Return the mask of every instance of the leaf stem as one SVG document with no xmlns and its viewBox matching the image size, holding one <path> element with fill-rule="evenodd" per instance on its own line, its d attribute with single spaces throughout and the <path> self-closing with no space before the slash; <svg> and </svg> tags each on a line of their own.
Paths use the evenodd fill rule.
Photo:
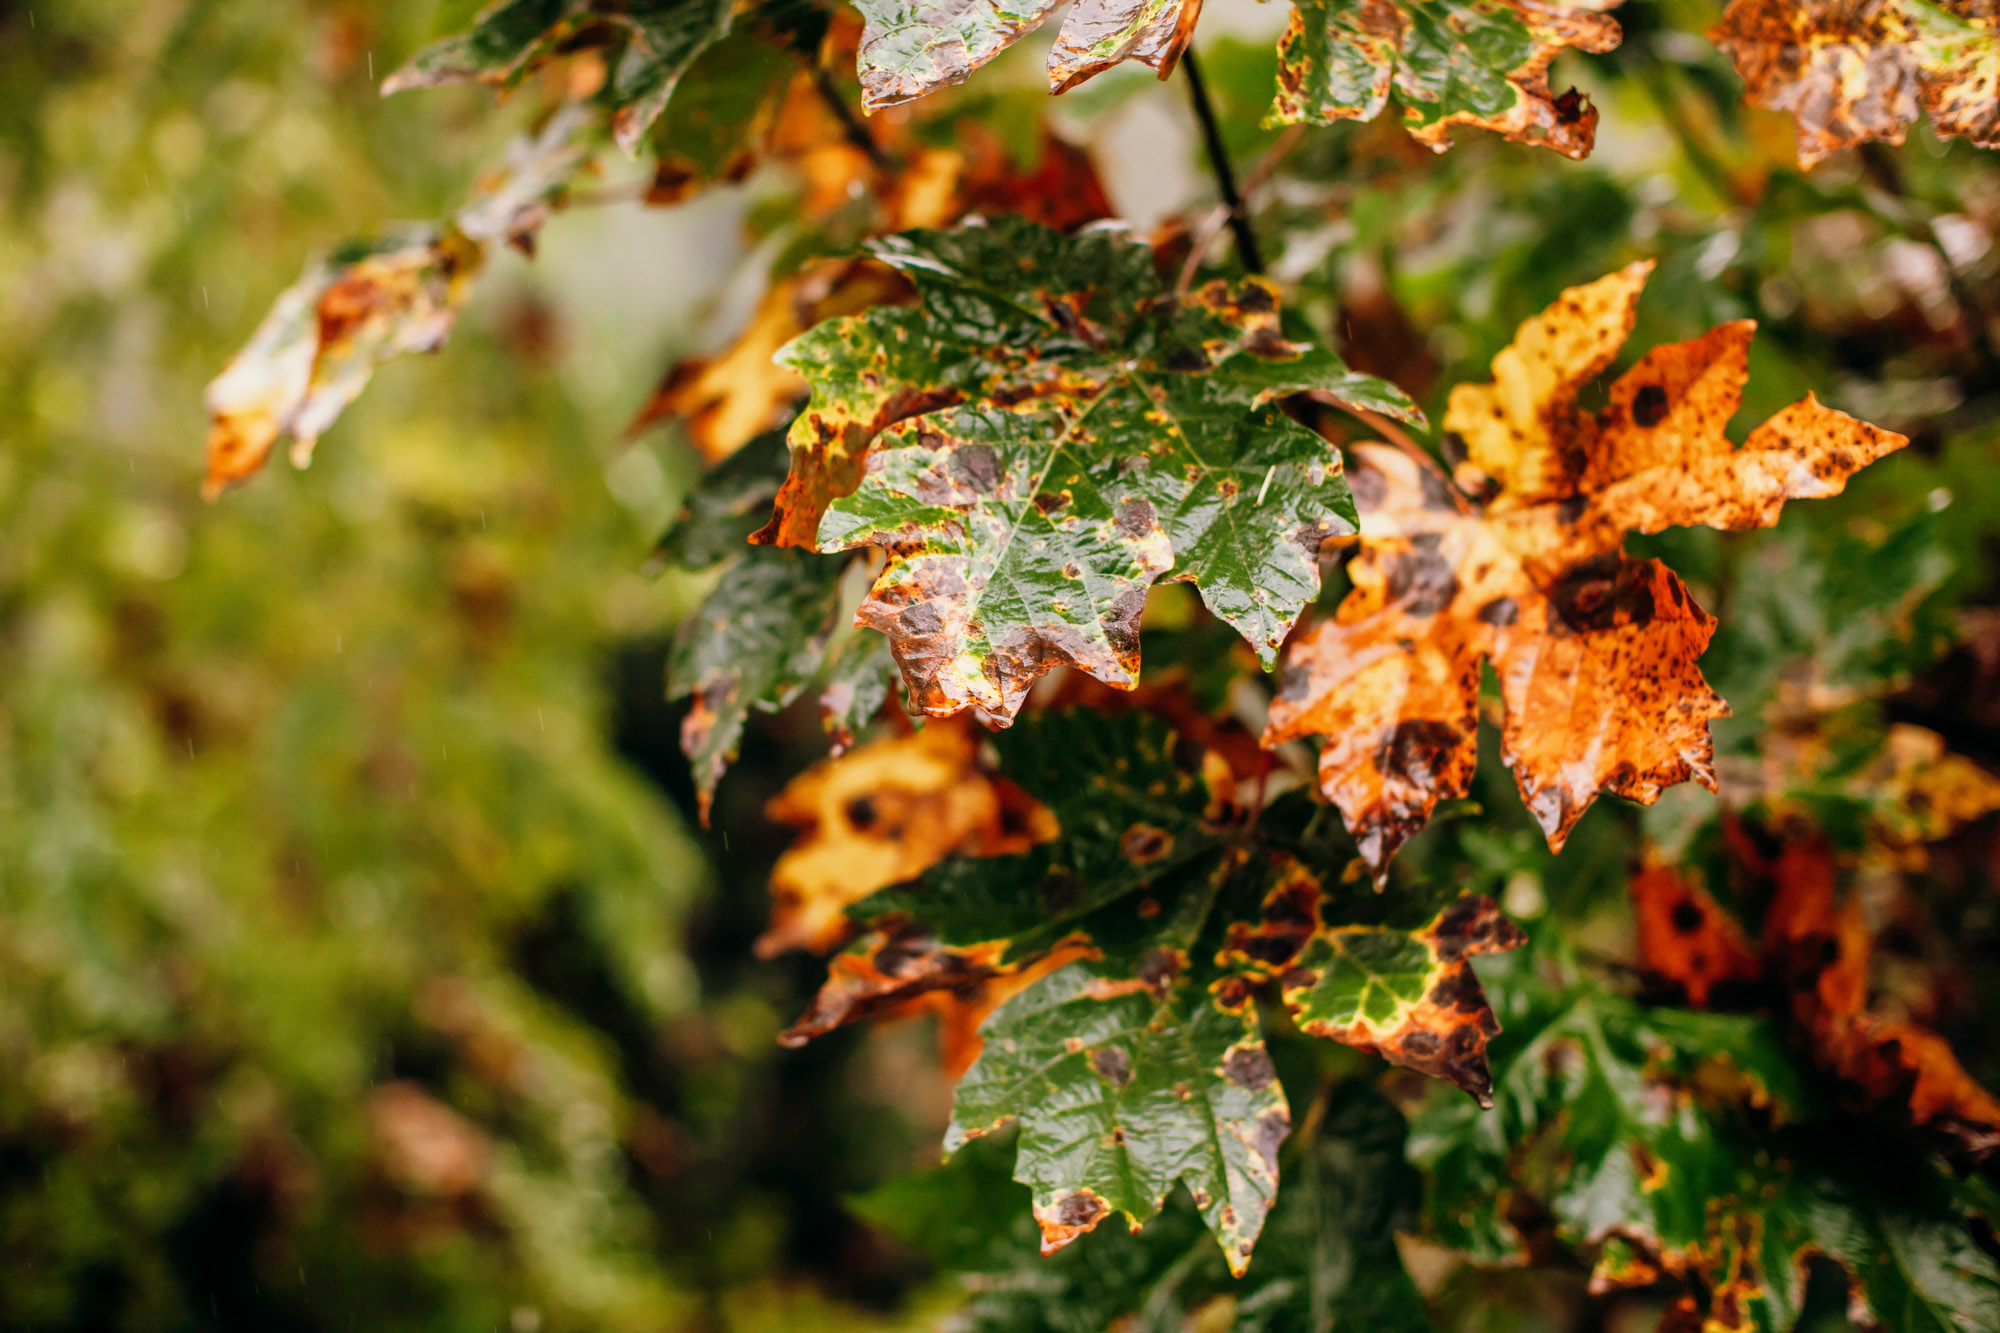
<svg viewBox="0 0 2000 1333">
<path fill-rule="evenodd" d="M 1260 275 L 1264 270 L 1263 258 L 1237 185 L 1194 48 L 1191 44 L 1182 54 L 1180 62 L 1185 74 L 1192 104 L 1202 132 L 1208 160 L 1225 208 L 1240 260 L 1247 272 Z"/>
</svg>

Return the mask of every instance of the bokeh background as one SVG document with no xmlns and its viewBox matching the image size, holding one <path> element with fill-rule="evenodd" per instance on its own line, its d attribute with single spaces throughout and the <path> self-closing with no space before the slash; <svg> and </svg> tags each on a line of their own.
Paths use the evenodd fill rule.
<svg viewBox="0 0 2000 1333">
<path fill-rule="evenodd" d="M 818 980 L 815 959 L 754 960 L 766 870 L 787 836 L 761 819 L 762 803 L 825 746 L 804 715 L 760 723 L 702 833 L 660 678 L 672 629 L 703 589 L 647 560 L 695 467 L 670 428 L 630 442 L 623 428 L 674 357 L 715 347 L 747 316 L 783 236 L 767 175 L 664 210 L 579 201 L 544 230 L 538 258 L 501 257 L 442 355 L 389 364 L 301 474 L 279 467 L 211 507 L 199 499 L 203 388 L 313 254 L 396 221 L 445 215 L 523 118 L 474 88 L 380 99 L 376 82 L 455 14 L 395 0 L 0 0 L 0 950 L 0 1326 L 10 1329 L 725 1330 L 917 1327 L 953 1300 L 951 1286 L 843 1201 L 933 1157 L 949 1094 L 921 1023 L 839 1035 L 793 1053 L 773 1043 Z M 1762 320 L 1746 421 L 1817 387 L 1828 401 L 1914 435 L 1914 449 L 1772 540 L 1665 539 L 1707 603 L 1738 599 L 1735 746 L 1756 736 L 1781 663 L 1839 648 L 1839 579 L 1897 540 L 1912 563 L 1904 616 L 1864 635 L 1869 678 L 1902 680 L 1899 708 L 1980 758 L 2000 756 L 2000 629 L 1990 575 L 2000 174 L 1986 155 L 1927 137 L 1796 174 L 1785 120 L 1742 110 L 1699 3 L 1635 6 L 1617 56 L 1558 66 L 1606 109 L 1597 156 L 1584 166 L 1476 136 L 1436 159 L 1386 124 L 1314 132 L 1260 199 L 1277 273 L 1348 359 L 1436 403 L 1558 290 L 1642 254 L 1660 257 L 1635 348 L 1749 314 Z M 1091 148 L 1115 204 L 1145 227 L 1211 201 L 1181 90 L 1122 70 L 1063 100 L 1060 129 Z M 1245 1 L 1205 16 L 1202 42 L 1240 163 L 1258 158 L 1281 5 Z M 1044 110 L 1029 42 L 958 103 L 1020 135 Z M 1995 936 L 1982 842 L 1965 851 L 1955 939 L 1974 958 Z M 1941 1023 L 1989 1083 L 2000 1065 L 1975 1015 L 1997 982 L 1975 974 Z M 1492 833 L 1497 882 L 1604 875 L 1604 866 L 1553 868 L 1511 824 Z"/>
</svg>

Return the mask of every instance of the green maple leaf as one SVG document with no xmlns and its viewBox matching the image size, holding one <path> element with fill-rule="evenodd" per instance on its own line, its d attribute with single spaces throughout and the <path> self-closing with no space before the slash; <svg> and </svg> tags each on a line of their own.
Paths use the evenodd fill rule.
<svg viewBox="0 0 2000 1333">
<path fill-rule="evenodd" d="M 1137 627 L 1147 588 L 1161 578 L 1195 581 L 1210 609 L 1245 636 L 1267 665 L 1318 586 L 1317 549 L 1327 536 L 1354 531 L 1353 507 L 1334 446 L 1279 411 L 1275 399 L 1308 389 L 1352 407 L 1413 419 L 1417 410 L 1399 390 L 1282 336 L 1275 294 L 1261 282 L 1212 283 L 1180 301 L 1160 286 L 1149 249 L 1112 229 L 1069 237 L 1010 217 L 949 232 L 917 231 L 871 243 L 875 255 L 913 278 L 921 304 L 822 323 L 779 354 L 813 384 L 814 399 L 792 428 L 793 466 L 761 541 L 829 550 L 881 545 L 891 557 L 858 617 L 888 635 L 918 708 L 938 716 L 977 706 L 1001 721 L 1013 717 L 1035 679 L 1066 662 L 1114 685 L 1131 686 L 1139 669 Z"/>
<path fill-rule="evenodd" d="M 2000 1267 L 1977 1246 L 1950 1186 L 1931 1163 L 1897 1143 L 1873 1140 L 1866 1155 L 1852 1150 L 1856 1126 L 1824 1122 L 1775 1027 L 1765 1019 L 1640 1008 L 1620 998 L 1583 989 L 1561 998 L 1504 1063 L 1496 1085 L 1497 1114 L 1478 1118 L 1445 1101 L 1425 1108 L 1412 1125 L 1411 1157 L 1429 1176 L 1428 1223 L 1433 1237 L 1488 1264 L 1515 1261 L 1520 1245 L 1506 1224 L 1508 1199 L 1531 1200 L 1551 1217 L 1556 1237 L 1595 1258 L 1594 1286 L 1653 1286 L 1663 1278 L 1685 1282 L 1700 1312 L 1719 1326 L 1781 1331 L 1795 1327 L 1805 1308 L 1807 1263 L 1818 1255 L 1846 1268 L 1857 1306 L 1897 1333 L 1947 1333 L 1989 1327 L 2000 1313 Z"/>
<path fill-rule="evenodd" d="M 616 47 L 605 92 L 619 145 L 632 152 L 664 109 L 682 75 L 703 51 L 728 31 L 733 4 L 727 0 L 500 0 L 482 10 L 470 28 L 424 47 L 383 83 L 384 93 L 473 81 L 512 88 L 553 57 L 589 46 Z"/>
<path fill-rule="evenodd" d="M 681 625 L 668 663 L 669 697 L 694 700 L 681 728 L 681 745 L 691 764 L 703 819 L 721 776 L 734 759 L 751 712 L 779 712 L 810 687 L 819 687 L 823 723 L 839 744 L 846 746 L 886 703 L 893 671 L 881 636 L 860 634 L 841 617 L 843 562 L 799 551 L 749 547 L 743 542 L 775 491 L 785 463 L 780 435 L 757 438 L 708 473 L 685 500 L 679 516 L 660 544 L 660 554 L 692 570 L 706 568 L 735 557 L 706 599 Z"/>
<path fill-rule="evenodd" d="M 1143 1328 L 1203 1327 L 1202 1314 L 1219 1297 L 1233 1302 L 1235 1333 L 1329 1333 L 1344 1328 L 1420 1333 L 1429 1327 L 1417 1292 L 1402 1263 L 1393 1237 L 1413 1224 L 1420 1184 L 1404 1158 L 1404 1124 L 1396 1109 L 1361 1080 L 1344 1080 L 1329 1089 L 1309 1140 L 1287 1150 L 1285 1188 L 1270 1214 L 1256 1255 L 1244 1275 L 1232 1277 L 1194 1209 L 1177 1200 L 1140 1233 L 1104 1227 L 1052 1257 L 1039 1256 L 1036 1233 L 994 1222 L 1019 1212 L 1021 1191 L 1009 1179 L 1004 1144 L 974 1141 L 939 1169 L 889 1183 L 852 1203 L 856 1212 L 963 1276 L 973 1295 L 954 1315 L 952 1327 L 973 1333 L 1097 1333 L 1139 1319 Z"/>
<path fill-rule="evenodd" d="M 1279 43 L 1279 90 L 1270 118 L 1277 123 L 1324 123 L 1341 119 L 1372 119 L 1383 110 L 1392 91 L 1404 109 L 1406 125 L 1417 139 L 1442 152 L 1454 124 L 1493 129 L 1514 140 L 1543 144 L 1576 159 L 1589 154 L 1598 114 L 1575 89 L 1557 97 L 1547 84 L 1548 63 L 1566 46 L 1601 54 L 1619 44 L 1620 26 L 1603 12 L 1618 1 L 1544 4 L 1528 0 L 1295 0 L 1294 19 Z"/>
<path fill-rule="evenodd" d="M 1002 1008 L 985 1030 L 986 1048 L 959 1084 L 945 1151 L 1020 1119 L 1016 1178 L 1030 1186 L 1045 1249 L 1053 1250 L 1117 1211 L 1138 1224 L 1157 1214 L 1174 1183 L 1183 1180 L 1235 1272 L 1244 1269 L 1277 1189 L 1277 1148 L 1290 1130 L 1290 1113 L 1251 1011 L 1228 1015 L 1209 1002 L 1198 977 L 1163 978 L 1152 985 L 1077 962 L 1050 975 Z"/>
<path fill-rule="evenodd" d="M 1308 975 L 1325 980 L 1304 1009 L 1326 1020 L 1310 1029 L 1485 1092 L 1484 1042 L 1497 1027 L 1464 957 L 1519 941 L 1486 899 L 1467 899 L 1442 911 L 1426 901 L 1388 903 L 1365 886 L 1331 891 L 1302 857 L 1318 857 L 1294 825 L 1314 807 L 1300 799 L 1252 824 L 1211 805 L 1207 788 L 1176 763 L 1173 733 L 1154 718 L 1075 713 L 1033 716 L 997 738 L 1003 773 L 1054 813 L 1061 833 L 1023 856 L 949 861 L 919 884 L 878 893 L 854 912 L 870 929 L 836 964 L 829 984 L 785 1039 L 792 1044 L 932 989 L 959 989 L 1044 961 L 1053 968 L 1008 999 L 985 1024 L 983 1052 L 960 1082 L 947 1151 L 1019 1121 L 1016 1179 L 1030 1185 L 1045 1247 L 1058 1248 L 1117 1212 L 1136 1227 L 1158 1214 L 1175 1182 L 1184 1182 L 1235 1273 L 1248 1263 L 1277 1187 L 1277 1152 L 1291 1121 L 1258 1027 L 1253 988 L 1282 971 L 1286 987 Z M 1281 966 L 1327 939 L 1370 961 L 1340 1023 L 1334 969 Z"/>
</svg>

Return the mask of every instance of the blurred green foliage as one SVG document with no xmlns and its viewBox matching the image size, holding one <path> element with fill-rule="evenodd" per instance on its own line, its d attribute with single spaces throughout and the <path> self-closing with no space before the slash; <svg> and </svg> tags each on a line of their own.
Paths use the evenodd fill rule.
<svg viewBox="0 0 2000 1333">
<path fill-rule="evenodd" d="M 825 1152 L 836 1134 L 782 1121 L 848 1100 L 838 1056 L 778 1063 L 770 1037 L 798 1000 L 785 976 L 704 978 L 683 944 L 712 879 L 671 800 L 616 749 L 621 662 L 657 658 L 686 590 L 641 572 L 669 484 L 650 455 L 622 460 L 614 422 L 643 380 L 601 386 L 564 358 L 575 306 L 517 258 L 442 358 L 390 366 L 306 474 L 283 471 L 211 508 L 198 500 L 203 387 L 313 250 L 450 207 L 511 125 L 478 90 L 382 102 L 372 80 L 431 31 L 425 4 L 102 2 L 0 6 L 0 291 L 0 817 L 0 1325 L 12 1329 L 652 1329 L 795 1317 L 785 1269 L 836 1266 L 840 1171 L 813 1178 L 770 1157 Z M 849 1112 L 841 1152 L 861 1170 L 906 1140 Z M 689 334 L 686 301 L 625 332 L 645 355 Z"/>
<path fill-rule="evenodd" d="M 301 475 L 279 467 L 213 508 L 199 503 L 201 389 L 316 250 L 452 209 L 528 110 L 472 88 L 380 100 L 378 77 L 479 6 L 359 0 L 0 0 L 0 771 L 0 1327 L 30 1329 L 671 1329 L 898 1326 L 958 1299 L 916 1256 L 970 1275 L 969 1327 L 1095 1327 L 1138 1310 L 1155 1327 L 1286 1327 L 1303 1298 L 1286 1274 L 1312 1267 L 1332 1292 L 1362 1263 L 1393 1276 L 1384 1233 L 1446 1219 L 1404 1254 L 1435 1322 L 1496 1330 L 1614 1322 L 1573 1264 L 1524 1273 L 1423 1257 L 1464 1203 L 1394 1163 L 1408 1111 L 1419 1157 L 1467 1128 L 1468 1104 L 1359 1086 L 1379 1068 L 1346 1051 L 1273 1034 L 1292 1103 L 1323 1118 L 1292 1147 L 1266 1264 L 1236 1288 L 1182 1200 L 1139 1239 L 1104 1229 L 1041 1266 L 1019 1191 L 983 1150 L 933 1176 L 843 1204 L 933 1152 L 944 1111 L 925 1033 L 906 1026 L 780 1055 L 771 1040 L 816 982 L 817 964 L 750 961 L 776 838 L 760 802 L 823 744 L 810 718 L 757 719 L 701 839 L 659 672 L 701 578 L 645 572 L 659 529 L 697 465 L 671 438 L 624 444 L 618 432 L 659 369 L 746 303 L 723 279 L 811 254 L 825 238 L 759 188 L 711 192 L 668 214 L 578 207 L 547 229 L 540 260 L 497 263 L 444 356 L 388 365 Z M 1256 216 L 1287 298 L 1359 368 L 1394 377 L 1432 411 L 1559 290 L 1640 256 L 1659 259 L 1628 354 L 1738 316 L 1760 321 L 1743 423 L 1811 390 L 1915 440 L 1835 501 L 1792 506 L 1774 533 L 1674 533 L 1632 545 L 1671 559 L 1723 627 L 1703 666 L 1739 713 L 1717 730 L 1724 761 L 1756 762 L 1781 687 L 1804 671 L 1843 690 L 1845 750 L 1804 784 L 1836 785 L 1898 719 L 1937 728 L 1959 752 L 2000 761 L 2000 695 L 1976 619 L 1993 605 L 2000 353 L 2000 159 L 1923 133 L 1797 173 L 1784 119 L 1743 109 L 1726 61 L 1698 37 L 1717 7 L 1680 0 L 1626 10 L 1620 51 L 1558 64 L 1605 112 L 1596 156 L 1581 164 L 1470 133 L 1439 158 L 1387 123 L 1318 129 L 1293 142 L 1258 124 L 1276 64 L 1266 35 L 1204 27 L 1204 57 L 1242 175 L 1278 146 Z M 1480 965 L 1507 1031 L 1493 1049 L 1502 1079 L 1577 989 L 1626 1004 L 1626 872 L 1646 843 L 1712 853 L 1715 803 L 1687 790 L 1645 813 L 1603 802 L 1557 860 L 1533 834 L 1488 733 L 1478 793 L 1406 849 L 1400 881 L 1495 895 L 1536 937 L 1528 954 Z M 1989 1084 L 2000 1074 L 1990 827 L 1940 849 L 1908 888 L 1922 928 L 1887 941 L 1904 972 L 1951 977 L 1927 1015 Z M 1118 70 L 1064 98 L 1052 116 L 1129 177 L 1121 203 L 1197 220 L 1208 200 L 1178 88 Z M 951 143 L 953 115 L 980 117 L 1025 155 L 1044 111 L 1035 43 L 1022 43 L 914 132 Z M 661 122 L 704 168 L 727 156 L 729 91 L 773 76 L 770 49 L 738 34 Z M 1239 682 L 1227 648 L 1163 589 L 1147 662 L 1195 667 L 1203 703 L 1225 705 Z M 1812 1317 L 1839 1320 L 1839 1290 L 1810 1288 Z M 1381 1194 L 1341 1193 L 1360 1161 Z"/>
</svg>

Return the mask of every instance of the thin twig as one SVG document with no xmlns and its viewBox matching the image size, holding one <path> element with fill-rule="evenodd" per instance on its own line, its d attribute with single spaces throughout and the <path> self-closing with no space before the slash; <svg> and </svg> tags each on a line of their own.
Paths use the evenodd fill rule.
<svg viewBox="0 0 2000 1333">
<path fill-rule="evenodd" d="M 1229 219 L 1227 206 L 1218 205 L 1204 216 L 1193 232 L 1189 252 L 1183 264 L 1174 287 L 1174 295 L 1177 300 L 1185 297 L 1206 253 Z"/>
<path fill-rule="evenodd" d="M 878 170 L 890 170 L 892 163 L 851 107 L 847 104 L 834 84 L 825 67 L 816 62 L 808 61 L 814 86 L 840 123 L 848 140 L 865 154 Z"/>
<path fill-rule="evenodd" d="M 1173 289 L 1177 299 L 1185 296 L 1200 265 L 1215 237 L 1230 219 L 1228 205 L 1220 205 L 1205 215 L 1194 231 L 1190 250 Z M 1242 192 L 1244 200 L 1252 200 L 1303 137 L 1305 125 L 1295 124 L 1288 127 L 1260 158 L 1244 182 Z"/>
<path fill-rule="evenodd" d="M 1193 107 L 1202 131 L 1208 159 L 1224 204 L 1240 260 L 1247 272 L 1260 275 L 1264 270 L 1264 261 L 1240 194 L 1194 49 L 1190 45 L 1181 57 Z"/>
</svg>

